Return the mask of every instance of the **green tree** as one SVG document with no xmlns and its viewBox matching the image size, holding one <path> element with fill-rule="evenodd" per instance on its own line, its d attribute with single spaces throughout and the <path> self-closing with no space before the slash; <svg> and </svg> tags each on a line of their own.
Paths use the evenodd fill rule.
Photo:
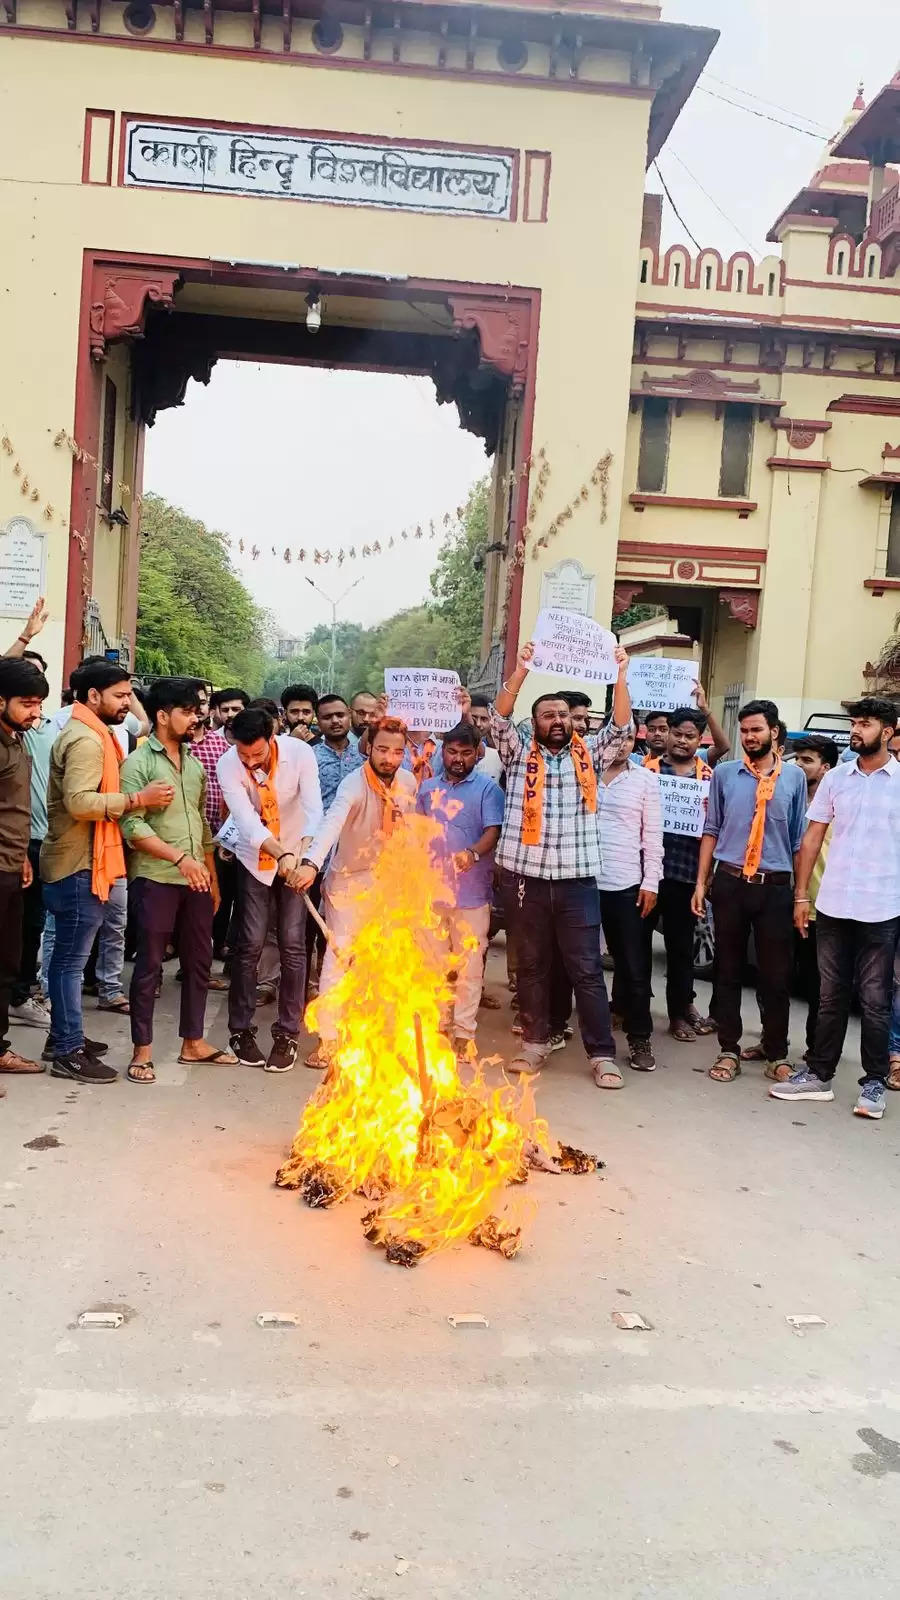
<svg viewBox="0 0 900 1600">
<path fill-rule="evenodd" d="M 141 524 L 141 551 L 135 669 L 147 675 L 189 674 L 204 677 L 217 684 L 237 683 L 255 695 L 262 686 L 270 627 L 266 613 L 257 606 L 230 563 L 227 535 L 206 526 L 154 494 L 144 497 Z"/>
<path fill-rule="evenodd" d="M 443 620 L 446 625 L 445 639 L 437 661 L 418 663 L 456 669 L 463 681 L 480 661 L 481 639 L 484 602 L 484 552 L 489 539 L 489 522 L 491 502 L 490 481 L 485 478 L 472 487 L 460 522 L 448 534 L 438 553 L 436 567 L 429 580 L 433 598 L 429 608 L 432 618 Z"/>
</svg>

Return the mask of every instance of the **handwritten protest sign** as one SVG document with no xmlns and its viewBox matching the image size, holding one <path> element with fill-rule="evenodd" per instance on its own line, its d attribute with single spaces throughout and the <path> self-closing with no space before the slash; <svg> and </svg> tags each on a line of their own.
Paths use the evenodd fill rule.
<svg viewBox="0 0 900 1600">
<path fill-rule="evenodd" d="M 455 671 L 432 668 L 398 668 L 385 670 L 385 687 L 390 715 L 402 719 L 410 729 L 438 733 L 446 732 L 458 725 L 461 713 L 458 695 L 461 680 Z"/>
<path fill-rule="evenodd" d="M 664 832 L 700 837 L 705 823 L 710 782 L 687 777 L 659 775 Z"/>
<path fill-rule="evenodd" d="M 234 819 L 229 816 L 214 837 L 214 843 L 234 853 L 240 840 L 240 834 Z"/>
<path fill-rule="evenodd" d="M 614 656 L 617 643 L 615 636 L 594 620 L 582 614 L 559 608 L 546 608 L 539 612 L 532 638 L 536 650 L 529 666 L 534 670 L 564 679 L 592 684 L 605 684 L 617 681 L 618 669 Z"/>
<path fill-rule="evenodd" d="M 637 656 L 630 659 L 627 676 L 627 682 L 633 705 L 644 712 L 664 711 L 695 704 L 694 692 L 698 678 L 699 664 L 692 659 L 660 658 L 645 656 Z"/>
</svg>

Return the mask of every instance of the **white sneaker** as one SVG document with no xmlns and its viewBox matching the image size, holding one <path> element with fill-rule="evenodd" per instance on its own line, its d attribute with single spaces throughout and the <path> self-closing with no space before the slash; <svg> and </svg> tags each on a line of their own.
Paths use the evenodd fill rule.
<svg viewBox="0 0 900 1600">
<path fill-rule="evenodd" d="M 11 1006 L 9 1012 L 10 1019 L 27 1026 L 49 1029 L 51 1019 L 48 1007 L 38 999 L 29 997 L 23 1004 L 16 1006 Z"/>
</svg>

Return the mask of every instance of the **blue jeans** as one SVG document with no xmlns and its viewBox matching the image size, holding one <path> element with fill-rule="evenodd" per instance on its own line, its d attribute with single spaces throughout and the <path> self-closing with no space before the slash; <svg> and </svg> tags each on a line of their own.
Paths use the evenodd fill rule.
<svg viewBox="0 0 900 1600">
<path fill-rule="evenodd" d="M 877 1081 L 883 1084 L 888 1074 L 889 1035 L 893 976 L 900 916 L 873 923 L 829 917 L 817 908 L 816 935 L 820 983 L 820 999 L 813 1047 L 807 1058 L 809 1071 L 824 1082 L 831 1082 L 841 1057 L 855 984 L 861 1011 L 861 1083 Z"/>
<path fill-rule="evenodd" d="M 91 870 L 85 869 L 43 887 L 45 909 L 54 917 L 55 938 L 47 976 L 51 1015 L 50 1039 L 56 1055 L 65 1055 L 83 1046 L 82 999 L 83 973 L 94 939 L 103 922 L 105 905 L 91 890 Z"/>
<path fill-rule="evenodd" d="M 574 990 L 580 1030 L 588 1058 L 615 1059 L 615 1051 L 600 951 L 601 914 L 599 890 L 595 879 L 549 880 L 519 876 L 502 868 L 500 882 L 507 932 L 512 928 L 517 958 L 517 992 L 525 1045 L 547 1050 L 551 1034 L 551 993 L 554 983 L 554 971 L 562 966 Z"/>
<path fill-rule="evenodd" d="M 108 1005 L 123 995 L 122 985 L 128 903 L 128 880 L 124 877 L 111 884 L 109 897 L 104 907 L 103 921 L 97 945 L 96 978 L 99 1000 Z"/>
</svg>

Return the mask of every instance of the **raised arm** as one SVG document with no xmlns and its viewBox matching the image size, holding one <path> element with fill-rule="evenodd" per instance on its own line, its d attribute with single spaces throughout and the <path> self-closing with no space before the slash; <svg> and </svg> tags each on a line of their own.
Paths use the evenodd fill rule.
<svg viewBox="0 0 900 1600">
<path fill-rule="evenodd" d="M 720 724 L 710 710 L 703 684 L 698 681 L 696 688 L 697 708 L 707 717 L 707 726 L 713 742 L 712 747 L 708 754 L 708 764 L 714 768 L 718 761 L 722 760 L 730 753 L 731 745 Z"/>
<path fill-rule="evenodd" d="M 49 611 L 46 605 L 44 597 L 40 596 L 36 602 L 20 633 L 9 648 L 3 653 L 5 658 L 20 658 L 28 648 L 35 635 L 41 631 L 49 616 Z"/>
</svg>

